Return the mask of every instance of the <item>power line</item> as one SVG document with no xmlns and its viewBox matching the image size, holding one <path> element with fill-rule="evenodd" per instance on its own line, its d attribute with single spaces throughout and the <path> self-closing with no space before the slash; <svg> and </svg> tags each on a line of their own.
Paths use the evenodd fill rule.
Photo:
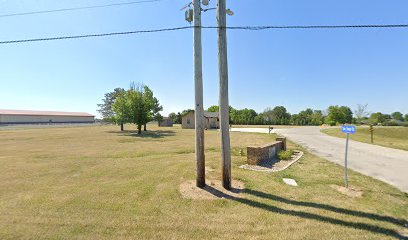
<svg viewBox="0 0 408 240">
<path fill-rule="evenodd" d="M 9 14 L 0 15 L 0 18 L 10 17 L 19 16 L 34 15 L 39 14 L 43 14 L 57 12 L 72 11 L 89 9 L 100 8 L 110 7 L 119 6 L 129 5 L 145 3 L 156 2 L 163 1 L 161 0 L 144 0 L 142 1 L 134 1 L 128 2 L 116 3 L 101 5 L 84 6 L 80 7 L 66 8 L 47 10 L 35 11 L 30 12 L 26 12 Z"/>
<path fill-rule="evenodd" d="M 66 36 L 52 37 L 38 38 L 26 39 L 14 40 L 0 41 L 0 44 L 11 44 L 32 42 L 51 41 L 59 40 L 76 39 L 84 38 L 103 37 L 136 34 L 149 33 L 164 32 L 191 29 L 195 26 L 183 26 L 185 27 L 165 28 L 161 29 L 145 30 L 130 31 L 93 34 L 80 35 Z M 408 28 L 408 24 L 390 24 L 386 25 L 320 25 L 312 26 L 314 25 L 296 26 L 247 26 L 225 27 L 226 29 L 233 30 L 241 30 L 258 31 L 272 29 L 342 29 L 375 28 Z M 216 26 L 203 26 L 200 28 L 207 29 L 216 29 L 221 28 Z"/>
<path fill-rule="evenodd" d="M 125 35 L 134 34 L 147 33 L 162 32 L 169 31 L 173 31 L 187 29 L 193 28 L 193 26 L 185 26 L 187 27 L 166 28 L 162 29 L 148 30 L 128 31 L 124 32 L 113 32 L 109 33 L 93 34 L 80 35 L 68 36 L 53 37 L 41 38 L 30 39 L 16 40 L 4 41 L 0 41 L 0 44 L 25 43 L 28 42 L 53 41 L 56 40 L 77 39 L 81 38 L 102 37 L 110 36 Z"/>
<path fill-rule="evenodd" d="M 337 29 L 356 28 L 408 28 L 408 24 L 378 24 L 374 25 L 309 25 L 279 26 L 253 26 L 241 27 L 243 26 L 235 27 L 226 27 L 227 29 L 236 30 L 250 30 L 255 31 L 259 30 L 276 29 L 334 29 L 339 28 Z M 207 27 L 203 26 L 203 28 L 219 28 L 217 27 Z"/>
</svg>

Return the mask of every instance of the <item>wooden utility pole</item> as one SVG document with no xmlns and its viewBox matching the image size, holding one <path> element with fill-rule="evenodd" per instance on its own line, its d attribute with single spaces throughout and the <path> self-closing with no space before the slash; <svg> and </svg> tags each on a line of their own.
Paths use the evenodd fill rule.
<svg viewBox="0 0 408 240">
<path fill-rule="evenodd" d="M 202 51 L 201 28 L 201 0 L 193 0 L 194 27 L 194 69 L 195 91 L 195 123 L 196 139 L 195 143 L 196 157 L 196 166 L 197 176 L 196 185 L 201 188 L 205 187 L 205 165 L 204 142 L 204 136 L 203 117 L 204 113 L 203 104 L 203 94 L 202 71 Z"/>
<path fill-rule="evenodd" d="M 231 160 L 230 145 L 229 122 L 229 111 L 228 88 L 228 72 L 227 49 L 226 16 L 226 0 L 217 0 L 217 11 L 218 33 L 218 60 L 220 88 L 219 97 L 219 114 L 220 120 L 221 142 L 222 164 L 222 180 L 224 188 L 230 190 L 231 188 Z"/>
</svg>

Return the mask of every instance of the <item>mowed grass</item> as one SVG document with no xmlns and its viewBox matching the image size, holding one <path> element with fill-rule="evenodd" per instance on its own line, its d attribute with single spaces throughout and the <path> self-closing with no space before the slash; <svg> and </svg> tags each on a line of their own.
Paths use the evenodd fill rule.
<svg viewBox="0 0 408 240">
<path fill-rule="evenodd" d="M 296 128 L 301 126 L 293 125 L 237 125 L 231 124 L 232 128 L 267 128 L 271 127 L 275 129 L 290 128 Z"/>
<path fill-rule="evenodd" d="M 374 127 L 374 132 L 373 139 L 374 144 L 386 147 L 400 149 L 408 151 L 408 127 Z M 371 143 L 371 135 L 368 127 L 358 127 L 355 134 L 350 134 L 350 138 L 353 140 L 367 143 Z M 322 132 L 335 137 L 345 138 L 346 134 L 342 133 L 340 127 L 336 128 L 331 128 L 322 130 Z"/>
<path fill-rule="evenodd" d="M 349 176 L 351 185 L 364 191 L 362 198 L 350 198 L 332 189 L 329 184 L 343 185 L 343 168 L 307 153 L 300 161 L 285 171 L 274 174 L 250 171 L 238 168 L 247 158 L 239 155 L 239 150 L 248 146 L 274 141 L 274 135 L 231 132 L 233 178 L 244 182 L 247 188 L 240 199 L 202 200 L 183 199 L 178 191 L 181 182 L 195 179 L 194 130 L 183 130 L 179 128 L 160 128 L 149 126 L 151 130 L 138 137 L 133 131 L 119 132 L 117 126 L 93 126 L 88 127 L 0 130 L 0 239 L 397 239 L 407 232 L 404 225 L 408 215 L 408 195 L 382 182 L 351 171 Z M 206 131 L 206 166 L 212 170 L 207 173 L 208 179 L 220 179 L 220 164 L 219 131 Z M 299 187 L 292 187 L 282 183 L 282 177 L 290 177 L 297 180 Z M 292 149 L 298 147 L 289 144 Z M 135 126 L 125 126 L 129 129 Z"/>
</svg>

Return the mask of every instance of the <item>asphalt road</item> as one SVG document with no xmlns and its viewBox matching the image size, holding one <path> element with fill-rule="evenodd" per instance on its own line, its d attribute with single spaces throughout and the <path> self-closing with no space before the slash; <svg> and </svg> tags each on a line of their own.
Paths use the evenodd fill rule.
<svg viewBox="0 0 408 240">
<path fill-rule="evenodd" d="M 388 148 L 380 146 L 363 143 L 350 140 L 349 144 L 348 167 L 363 174 L 370 176 L 388 183 L 403 191 L 408 193 L 408 151 Z M 345 139 L 332 137 L 320 132 L 321 127 L 300 127 L 298 128 L 274 129 L 273 132 L 286 137 L 291 140 L 305 147 L 310 152 L 326 159 L 330 161 L 344 166 L 345 150 Z M 256 128 L 231 129 L 233 131 L 268 133 L 268 129 Z"/>
</svg>

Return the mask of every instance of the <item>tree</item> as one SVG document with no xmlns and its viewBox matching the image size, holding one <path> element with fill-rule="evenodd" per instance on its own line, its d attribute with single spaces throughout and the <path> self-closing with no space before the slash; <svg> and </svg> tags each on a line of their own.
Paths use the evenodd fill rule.
<svg viewBox="0 0 408 240">
<path fill-rule="evenodd" d="M 408 114 L 405 114 L 404 119 L 404 120 L 408 122 Z"/>
<path fill-rule="evenodd" d="M 126 91 L 122 88 L 116 88 L 112 91 L 114 92 L 109 92 L 104 95 L 104 99 L 102 99 L 103 103 L 101 104 L 97 104 L 97 105 L 99 109 L 97 110 L 101 115 L 103 120 L 105 121 L 114 122 L 114 120 L 113 118 L 115 115 L 113 107 L 113 103 L 114 104 L 116 99 L 119 95 L 124 93 Z"/>
<path fill-rule="evenodd" d="M 147 110 L 148 108 L 147 103 L 144 98 L 144 90 L 143 86 L 140 85 L 136 86 L 133 84 L 129 90 L 127 92 L 127 103 L 129 110 L 130 114 L 129 118 L 131 123 L 133 123 L 137 125 L 138 134 L 141 134 L 141 126 L 145 124 L 148 120 L 148 116 L 149 112 Z"/>
<path fill-rule="evenodd" d="M 113 113 L 111 118 L 109 119 L 115 123 L 121 126 L 121 131 L 124 131 L 124 124 L 128 122 L 129 122 L 130 110 L 128 106 L 127 97 L 127 92 L 125 91 L 121 91 L 123 92 L 118 92 L 116 96 L 115 95 L 115 100 L 112 106 L 112 109 Z"/>
<path fill-rule="evenodd" d="M 122 95 L 117 99 L 114 105 L 115 107 L 115 113 L 118 119 L 122 121 L 133 123 L 137 125 L 138 134 L 141 134 L 141 127 L 151 120 L 156 119 L 160 119 L 161 115 L 158 113 L 163 109 L 160 105 L 158 100 L 153 96 L 153 92 L 147 86 L 143 85 L 136 85 L 132 83 L 129 89 Z"/>
<path fill-rule="evenodd" d="M 311 125 L 312 120 L 313 110 L 310 108 L 305 109 L 307 110 L 302 111 L 299 113 L 299 117 L 302 123 L 302 125 Z"/>
<path fill-rule="evenodd" d="M 156 121 L 158 122 L 158 126 L 161 126 L 161 122 L 163 121 L 163 117 L 159 112 L 156 116 Z"/>
<path fill-rule="evenodd" d="M 336 105 L 337 106 L 330 106 L 328 109 L 328 114 L 325 120 L 326 123 L 332 125 L 339 124 L 352 123 L 353 118 L 353 114 L 350 108 L 345 106 L 342 106 L 340 107 Z"/>
<path fill-rule="evenodd" d="M 254 119 L 254 124 L 259 125 L 264 125 L 265 123 L 265 118 L 263 114 L 264 113 L 261 113 L 257 115 Z"/>
<path fill-rule="evenodd" d="M 294 114 L 291 116 L 290 123 L 296 125 L 319 125 L 323 124 L 324 120 L 324 118 L 323 114 L 321 110 L 314 110 L 310 108 L 307 108 L 307 109 L 300 112 L 298 113 L 300 114 Z"/>
<path fill-rule="evenodd" d="M 177 114 L 173 112 L 174 113 L 170 113 L 169 116 L 169 118 L 172 119 L 173 123 L 177 124 L 181 124 L 182 120 L 182 115 L 179 111 Z"/>
<path fill-rule="evenodd" d="M 177 118 L 177 114 L 173 112 L 169 114 L 169 118 L 171 119 L 173 123 L 176 123 Z"/>
<path fill-rule="evenodd" d="M 179 112 L 178 111 L 177 116 L 175 123 L 177 124 L 181 124 L 182 122 L 182 114 Z"/>
<path fill-rule="evenodd" d="M 345 122 L 342 124 L 348 123 L 352 123 L 353 117 L 353 113 L 351 109 L 349 107 L 345 106 L 341 106 L 340 108 L 341 112 L 345 115 Z"/>
<path fill-rule="evenodd" d="M 321 110 L 314 110 L 312 115 L 311 118 L 311 125 L 316 125 L 314 126 L 322 125 L 324 123 L 324 119 L 323 114 Z"/>
<path fill-rule="evenodd" d="M 265 109 L 263 113 L 268 121 L 268 123 L 273 124 L 281 125 L 289 124 L 290 122 L 290 115 L 287 111 L 285 107 L 281 106 L 276 106 L 276 107 L 272 109 L 270 108 Z"/>
<path fill-rule="evenodd" d="M 363 104 L 359 104 L 358 103 L 357 108 L 354 112 L 354 114 L 356 118 L 357 123 L 361 123 L 363 119 L 366 119 L 368 117 L 369 113 L 367 110 L 368 106 L 368 104 L 362 105 Z"/>
<path fill-rule="evenodd" d="M 163 116 L 161 116 L 160 111 L 164 110 L 163 109 L 163 108 L 160 104 L 157 98 L 153 96 L 153 92 L 146 86 L 144 86 L 144 88 L 146 100 L 148 104 L 148 108 L 151 109 L 148 116 L 148 120 L 147 121 L 144 125 L 144 131 L 148 130 L 146 129 L 146 125 L 148 121 L 149 122 L 153 120 L 158 121 L 159 123 L 163 120 Z"/>
<path fill-rule="evenodd" d="M 395 112 L 391 114 L 392 119 L 399 121 L 404 121 L 404 117 L 402 113 L 400 112 Z"/>
<path fill-rule="evenodd" d="M 255 110 L 244 108 L 246 109 L 237 110 L 233 108 L 230 105 L 229 109 L 230 115 L 230 120 L 231 124 L 247 124 L 247 125 L 256 123 L 255 122 L 255 117 L 258 115 Z"/>
<path fill-rule="evenodd" d="M 209 112 L 219 112 L 219 106 L 215 105 L 211 106 L 206 110 Z"/>
<path fill-rule="evenodd" d="M 386 115 L 381 113 L 382 112 L 375 112 L 377 113 L 372 113 L 369 120 L 371 123 L 376 125 L 378 124 L 382 124 L 387 120 L 387 116 Z"/>
<path fill-rule="evenodd" d="M 301 120 L 299 114 L 292 114 L 291 117 L 290 123 L 293 125 L 301 125 Z"/>
</svg>

